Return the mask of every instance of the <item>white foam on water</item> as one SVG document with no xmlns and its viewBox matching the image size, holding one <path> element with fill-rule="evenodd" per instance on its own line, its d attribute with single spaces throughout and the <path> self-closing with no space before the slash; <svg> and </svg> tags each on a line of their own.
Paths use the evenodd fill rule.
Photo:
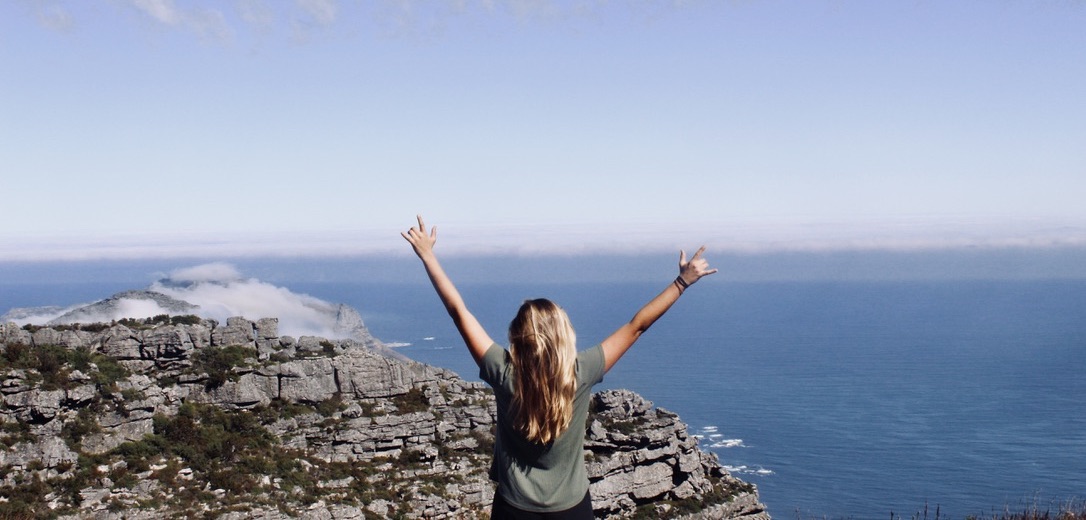
<svg viewBox="0 0 1086 520">
<path fill-rule="evenodd" d="M 730 465 L 723 465 L 723 468 L 733 475 L 743 474 L 748 475 L 768 476 L 776 474 L 775 472 L 762 466 L 753 467 L 745 465 L 740 465 L 736 466 Z"/>
<path fill-rule="evenodd" d="M 709 446 L 712 448 L 725 448 L 748 447 L 744 444 L 742 439 L 724 439 L 713 443 Z"/>
</svg>

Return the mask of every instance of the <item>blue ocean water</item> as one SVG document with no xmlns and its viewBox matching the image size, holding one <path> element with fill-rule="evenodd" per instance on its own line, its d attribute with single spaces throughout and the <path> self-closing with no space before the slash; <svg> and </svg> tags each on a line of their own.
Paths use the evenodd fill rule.
<svg viewBox="0 0 1086 520">
<path fill-rule="evenodd" d="M 608 373 L 602 388 L 631 388 L 660 406 L 677 412 L 734 473 L 756 485 L 774 518 L 888 518 L 938 508 L 945 519 L 1036 505 L 1056 509 L 1060 503 L 1086 498 L 1086 281 L 963 281 L 959 282 L 703 283 L 692 290 Z M 475 369 L 436 297 L 427 286 L 299 284 L 296 290 L 359 306 L 372 331 L 387 342 L 411 343 L 400 351 L 414 359 L 453 369 L 466 378 L 477 379 Z M 662 288 L 661 284 L 470 284 L 460 287 L 465 299 L 493 337 L 500 340 L 518 304 L 527 297 L 549 297 L 567 308 L 583 347 L 602 340 Z"/>
<path fill-rule="evenodd" d="M 600 388 L 629 388 L 679 415 L 737 476 L 756 484 L 774 518 L 888 518 L 938 506 L 944 519 L 1037 505 L 1043 508 L 1086 498 L 1086 281 L 827 282 L 729 283 L 709 279 L 690 290 L 609 373 Z M 408 343 L 399 350 L 411 358 L 452 369 L 467 379 L 478 379 L 475 368 L 431 288 L 422 284 L 275 282 L 291 290 L 358 307 L 372 332 L 387 343 Z M 602 340 L 663 287 L 663 283 L 483 284 L 460 284 L 461 293 L 492 336 L 501 341 L 515 309 L 524 298 L 549 297 L 569 311 L 582 347 Z M 9 307 L 89 301 L 128 288 L 103 284 L 51 286 L 6 284 L 0 287 L 0 312 Z"/>
</svg>

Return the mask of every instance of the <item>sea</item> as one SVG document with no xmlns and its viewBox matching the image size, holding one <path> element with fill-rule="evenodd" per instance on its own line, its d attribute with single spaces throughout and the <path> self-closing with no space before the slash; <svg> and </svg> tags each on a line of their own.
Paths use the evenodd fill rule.
<svg viewBox="0 0 1086 520">
<path fill-rule="evenodd" d="M 598 388 L 627 388 L 680 415 L 692 434 L 735 475 L 755 485 L 774 519 L 838 519 L 944 518 L 955 519 L 1030 509 L 1057 511 L 1061 505 L 1080 504 L 1086 497 L 1086 280 L 791 281 L 737 282 L 707 279 L 693 287 L 612 369 Z M 294 292 L 355 306 L 376 336 L 410 358 L 453 370 L 465 379 L 478 380 L 477 370 L 432 289 L 423 283 L 275 281 Z M 513 283 L 460 283 L 462 295 L 493 338 L 503 342 L 508 321 L 524 298 L 547 297 L 562 305 L 570 315 L 582 348 L 601 341 L 667 284 L 641 282 Z M 10 307 L 87 302 L 133 287 L 107 283 L 4 283 L 0 283 L 0 314 Z"/>
</svg>

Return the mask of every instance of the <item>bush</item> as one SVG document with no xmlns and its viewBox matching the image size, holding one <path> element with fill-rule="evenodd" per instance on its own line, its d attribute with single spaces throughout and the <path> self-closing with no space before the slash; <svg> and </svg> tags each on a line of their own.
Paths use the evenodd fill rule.
<svg viewBox="0 0 1086 520">
<path fill-rule="evenodd" d="M 254 353 L 251 349 L 239 346 L 229 346 L 225 347 L 209 347 L 197 350 L 191 357 L 192 363 L 192 371 L 197 373 L 202 372 L 209 374 L 205 385 L 208 390 L 220 387 L 227 381 L 237 381 L 240 376 L 233 371 L 235 367 L 247 366 Z"/>
<path fill-rule="evenodd" d="M 288 401 L 276 398 L 271 401 L 268 405 L 255 407 L 252 412 L 259 420 L 260 424 L 269 424 L 282 419 L 287 419 L 315 412 L 314 407 L 300 403 Z"/>
<path fill-rule="evenodd" d="M 393 403 L 400 413 L 407 413 L 420 412 L 429 410 L 430 404 L 422 389 L 417 387 L 413 387 L 406 393 L 393 397 Z"/>
<path fill-rule="evenodd" d="M 193 315 L 182 315 L 178 316 L 174 316 L 170 319 L 170 323 L 174 325 L 197 325 L 201 323 L 201 318 L 197 316 Z"/>
<path fill-rule="evenodd" d="M 78 450 L 82 440 L 86 435 L 99 432 L 101 429 L 94 412 L 91 408 L 82 408 L 74 419 L 65 422 L 61 431 L 61 438 L 65 440 L 69 447 Z"/>
<path fill-rule="evenodd" d="M 73 385 L 69 378 L 71 370 L 90 371 L 92 364 L 97 365 L 97 371 L 92 376 L 94 382 L 100 386 L 107 386 L 127 377 L 130 373 L 113 358 L 84 348 L 70 349 L 53 345 L 32 346 L 16 343 L 7 345 L 0 360 L 0 369 L 16 369 L 37 371 L 41 378 L 28 377 L 31 382 L 40 380 L 44 390 L 67 389 Z"/>
<path fill-rule="evenodd" d="M 37 438 L 31 433 L 30 424 L 22 421 L 14 421 L 12 422 L 4 422 L 0 428 L 0 445 L 10 448 L 10 447 L 23 442 L 33 442 Z"/>
<path fill-rule="evenodd" d="M 317 404 L 316 408 L 318 413 L 325 417 L 332 417 L 337 412 L 343 411 L 346 407 L 341 394 L 337 393 L 332 396 L 332 397 Z"/>
</svg>

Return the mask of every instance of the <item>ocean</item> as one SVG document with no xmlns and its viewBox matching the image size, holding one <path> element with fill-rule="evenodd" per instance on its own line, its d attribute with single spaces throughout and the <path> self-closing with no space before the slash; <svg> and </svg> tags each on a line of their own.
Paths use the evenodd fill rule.
<svg viewBox="0 0 1086 520">
<path fill-rule="evenodd" d="M 1086 499 L 1086 281 L 790 282 L 727 282 L 709 279 L 693 287 L 620 361 L 598 388 L 628 388 L 677 413 L 735 475 L 756 485 L 773 518 L 886 518 L 939 509 L 942 519 L 1035 507 L 1057 509 L 1059 504 Z M 451 369 L 468 380 L 479 380 L 476 369 L 433 291 L 424 284 L 295 282 L 276 280 L 277 285 L 330 301 L 350 304 L 359 310 L 373 334 L 413 359 Z M 583 347 L 601 341 L 666 284 L 662 283 L 466 283 L 459 286 L 470 307 L 494 338 L 504 342 L 505 329 L 521 300 L 534 297 L 550 297 L 568 310 Z M 0 284 L 0 308 L 92 301 L 133 286 L 114 283 L 56 284 Z"/>
</svg>

